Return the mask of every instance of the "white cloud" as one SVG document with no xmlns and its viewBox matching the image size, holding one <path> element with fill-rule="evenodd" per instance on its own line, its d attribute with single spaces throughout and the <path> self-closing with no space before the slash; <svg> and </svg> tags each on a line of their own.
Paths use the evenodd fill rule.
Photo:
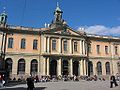
<svg viewBox="0 0 120 90">
<path fill-rule="evenodd" d="M 120 21 L 120 17 L 118 18 L 116 19 Z"/>
<path fill-rule="evenodd" d="M 92 26 L 88 26 L 85 28 L 85 32 L 92 34 L 105 35 L 119 36 L 120 38 L 120 26 L 112 27 L 107 27 L 103 25 L 96 25 Z M 78 30 L 81 30 L 81 27 L 79 27 Z"/>
</svg>

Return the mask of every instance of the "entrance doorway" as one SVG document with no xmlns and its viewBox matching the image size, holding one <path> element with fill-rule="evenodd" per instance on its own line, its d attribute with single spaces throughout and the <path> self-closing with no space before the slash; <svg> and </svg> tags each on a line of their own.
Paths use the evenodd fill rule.
<svg viewBox="0 0 120 90">
<path fill-rule="evenodd" d="M 63 75 L 68 75 L 68 61 L 67 60 L 63 60 L 63 66 L 62 64 L 63 70 L 62 68 L 63 72 Z"/>
<path fill-rule="evenodd" d="M 55 75 L 56 77 L 57 73 L 57 61 L 56 60 L 52 60 L 51 62 L 50 60 L 50 75 L 53 76 Z"/>
<path fill-rule="evenodd" d="M 74 61 L 73 64 L 73 75 L 78 76 L 79 66 L 79 62 L 78 61 Z"/>
</svg>

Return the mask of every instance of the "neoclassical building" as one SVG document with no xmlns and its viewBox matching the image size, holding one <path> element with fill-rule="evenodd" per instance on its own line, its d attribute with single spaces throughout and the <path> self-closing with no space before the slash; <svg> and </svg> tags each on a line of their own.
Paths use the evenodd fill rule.
<svg viewBox="0 0 120 90">
<path fill-rule="evenodd" d="M 46 28 L 34 28 L 19 26 L 13 26 L 6 24 L 7 16 L 5 13 L 2 13 L 0 17 L 0 39 L 1 57 L 3 56 L 5 59 L 5 66 L 4 64 L 5 70 L 9 72 L 10 78 L 15 78 L 13 77 L 20 78 L 25 78 L 29 76 L 29 75 L 36 76 L 34 75 L 43 76 L 50 76 L 54 75 L 59 76 L 67 75 L 72 76 L 74 75 L 79 76 L 87 75 L 90 76 L 95 75 L 104 76 L 108 76 L 112 74 L 120 73 L 120 37 L 104 36 L 88 34 L 86 32 L 74 30 L 70 27 L 67 24 L 62 18 L 62 10 L 57 6 L 54 12 L 54 19 L 50 25 L 45 27 Z"/>
</svg>

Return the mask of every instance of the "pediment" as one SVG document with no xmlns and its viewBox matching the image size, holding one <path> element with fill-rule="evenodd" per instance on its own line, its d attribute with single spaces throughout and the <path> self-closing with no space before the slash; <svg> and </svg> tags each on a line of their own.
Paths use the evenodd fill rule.
<svg viewBox="0 0 120 90">
<path fill-rule="evenodd" d="M 70 29 L 72 28 L 63 29 L 57 28 L 59 29 L 53 29 L 45 31 L 47 33 L 59 34 L 64 35 L 78 35 L 76 36 L 80 35 L 77 31 Z"/>
</svg>

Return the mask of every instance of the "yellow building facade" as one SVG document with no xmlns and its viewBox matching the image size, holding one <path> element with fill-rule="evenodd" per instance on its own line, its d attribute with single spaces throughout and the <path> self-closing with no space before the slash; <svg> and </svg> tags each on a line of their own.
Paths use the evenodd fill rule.
<svg viewBox="0 0 120 90">
<path fill-rule="evenodd" d="M 86 33 L 82 31 L 78 31 L 74 30 L 68 26 L 66 22 L 62 19 L 62 12 L 58 5 L 54 13 L 55 17 L 53 21 L 48 27 L 42 28 L 33 28 L 17 26 L 10 26 L 5 24 L 1 22 L 0 31 L 0 41 L 1 47 L 5 47 L 5 67 L 7 71 L 9 71 L 10 78 L 13 79 L 14 77 L 18 79 L 19 78 L 25 78 L 29 76 L 29 75 L 36 76 L 36 75 L 41 76 L 54 76 L 52 75 L 59 76 L 68 75 L 72 77 L 73 75 L 80 76 L 90 76 L 95 75 L 104 76 L 108 76 L 112 74 L 120 73 L 120 38 L 118 37 L 114 37 L 95 35 L 91 35 Z M 5 39 L 3 36 L 4 33 L 7 34 L 6 42 L 5 44 Z M 2 50 L 1 48 L 1 52 L 2 54 Z"/>
</svg>

